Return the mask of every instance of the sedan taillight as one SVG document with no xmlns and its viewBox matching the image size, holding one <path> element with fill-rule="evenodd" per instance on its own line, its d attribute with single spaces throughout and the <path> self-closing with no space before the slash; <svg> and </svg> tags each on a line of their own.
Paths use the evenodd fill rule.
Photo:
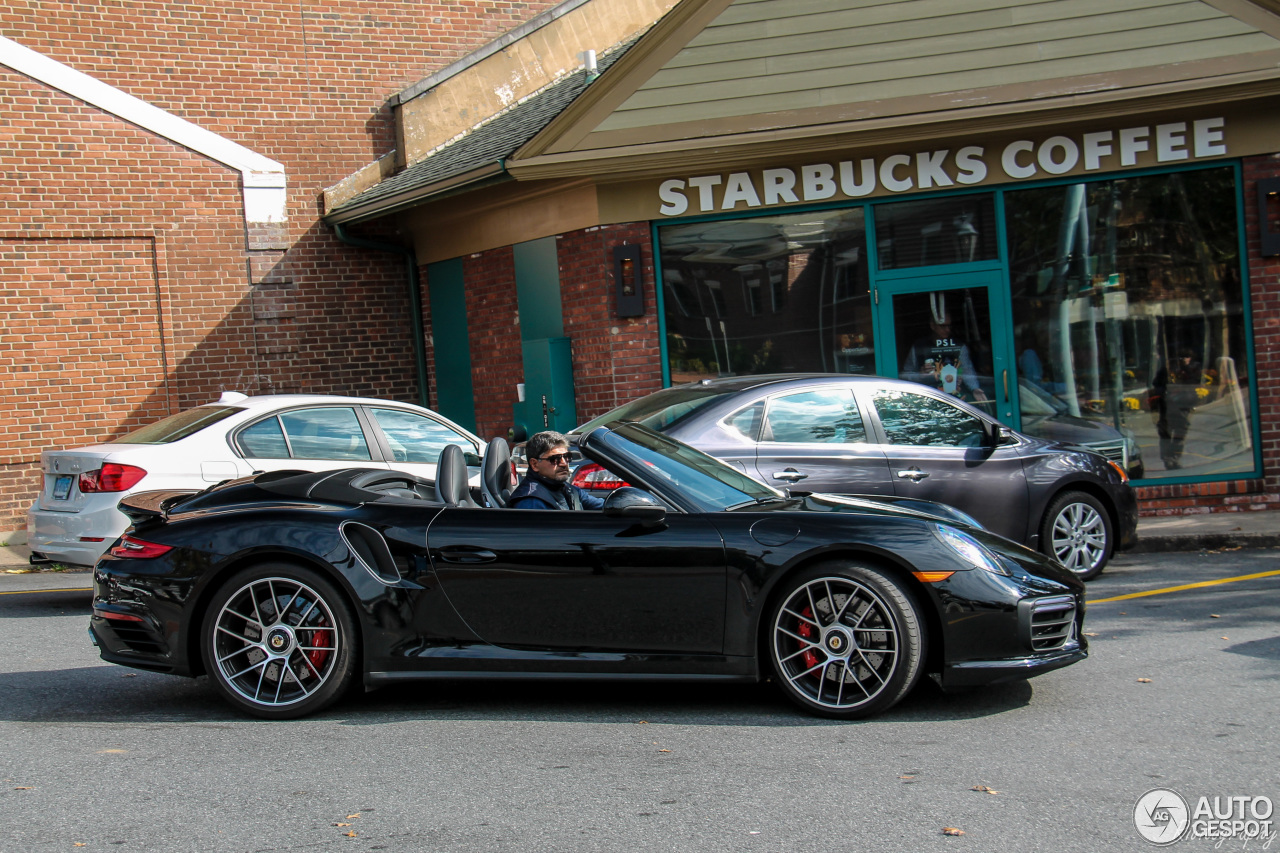
<svg viewBox="0 0 1280 853">
<path fill-rule="evenodd" d="M 136 466 L 113 463 L 105 463 L 102 468 L 81 474 L 79 478 L 79 490 L 83 493 L 123 492 L 134 486 L 147 474 L 146 470 Z"/>
<path fill-rule="evenodd" d="M 120 543 L 111 548 L 109 553 L 113 556 L 134 559 L 150 559 L 158 557 L 172 550 L 172 546 L 151 542 L 126 535 L 121 538 Z"/>
<path fill-rule="evenodd" d="M 624 487 L 629 485 L 626 481 L 596 463 L 589 463 L 579 468 L 572 479 L 572 485 L 589 490 L 612 490 Z"/>
</svg>

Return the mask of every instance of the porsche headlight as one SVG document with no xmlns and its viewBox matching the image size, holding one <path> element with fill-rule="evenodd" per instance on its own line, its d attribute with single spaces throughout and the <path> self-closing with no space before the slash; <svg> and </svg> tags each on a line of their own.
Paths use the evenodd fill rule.
<svg viewBox="0 0 1280 853">
<path fill-rule="evenodd" d="M 969 564 L 996 574 L 1007 576 L 1009 574 L 989 551 L 970 535 L 948 525 L 936 524 L 933 529 L 939 540 Z"/>
</svg>

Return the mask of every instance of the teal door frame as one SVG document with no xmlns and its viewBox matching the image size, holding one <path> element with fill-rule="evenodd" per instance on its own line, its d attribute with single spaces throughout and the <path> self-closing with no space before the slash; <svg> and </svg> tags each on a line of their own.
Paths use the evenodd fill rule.
<svg viewBox="0 0 1280 853">
<path fill-rule="evenodd" d="M 899 295 L 974 288 L 986 288 L 991 326 L 991 351 L 996 404 L 996 417 L 1005 424 L 1016 428 L 1020 426 L 1016 365 L 1015 342 L 1013 333 L 1011 299 L 1003 266 L 995 264 L 944 273 L 923 273 L 918 267 L 909 274 L 880 275 L 873 286 L 875 309 L 873 313 L 873 326 L 876 344 L 876 372 L 882 376 L 898 376 L 897 348 L 893 297 Z"/>
</svg>

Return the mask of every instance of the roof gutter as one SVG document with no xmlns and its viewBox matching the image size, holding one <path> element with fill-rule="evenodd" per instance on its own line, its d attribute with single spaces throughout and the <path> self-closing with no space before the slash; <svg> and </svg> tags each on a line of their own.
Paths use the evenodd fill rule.
<svg viewBox="0 0 1280 853">
<path fill-rule="evenodd" d="M 412 338 L 418 389 L 418 404 L 428 409 L 428 384 L 425 341 L 422 319 L 422 304 L 418 268 L 415 252 L 396 244 L 355 237 L 347 233 L 343 225 L 338 223 L 332 223 L 337 238 L 342 242 L 356 247 L 400 255 L 404 258 L 408 282 L 408 295 L 412 317 L 411 322 Z"/>
<path fill-rule="evenodd" d="M 371 220 L 423 204 L 430 200 L 480 188 L 489 185 L 514 180 L 507 171 L 504 160 L 498 160 L 464 173 L 422 186 L 412 187 L 400 192 L 372 199 L 364 203 L 354 203 L 338 207 L 335 211 L 321 218 L 329 225 L 352 224 Z"/>
</svg>

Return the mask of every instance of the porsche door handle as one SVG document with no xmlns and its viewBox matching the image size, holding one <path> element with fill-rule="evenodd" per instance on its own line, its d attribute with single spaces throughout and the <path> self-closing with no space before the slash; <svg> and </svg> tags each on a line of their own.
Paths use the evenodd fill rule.
<svg viewBox="0 0 1280 853">
<path fill-rule="evenodd" d="M 772 478 L 776 480 L 782 480 L 794 483 L 800 480 L 806 479 L 809 475 L 795 470 L 794 468 L 789 468 L 782 471 L 772 473 Z"/>
<path fill-rule="evenodd" d="M 901 479 L 908 479 L 914 482 L 918 482 L 930 476 L 928 472 L 923 471 L 914 466 L 908 469 L 897 471 L 897 477 Z"/>
<path fill-rule="evenodd" d="M 437 552 L 440 558 L 446 562 L 461 563 L 479 563 L 496 561 L 497 556 L 494 552 L 486 550 L 460 547 L 461 548 L 445 548 Z"/>
</svg>

